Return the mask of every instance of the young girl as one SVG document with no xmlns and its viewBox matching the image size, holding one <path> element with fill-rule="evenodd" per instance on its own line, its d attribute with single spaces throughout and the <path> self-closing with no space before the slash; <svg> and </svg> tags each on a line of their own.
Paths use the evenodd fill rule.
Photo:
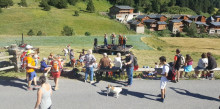
<svg viewBox="0 0 220 109">
<path fill-rule="evenodd" d="M 192 68 L 193 60 L 189 54 L 186 55 L 186 56 L 184 70 L 185 74 L 184 77 L 186 77 L 188 73 L 192 71 Z M 182 73 L 184 72 L 181 72 L 181 76 L 182 78 Z"/>
</svg>

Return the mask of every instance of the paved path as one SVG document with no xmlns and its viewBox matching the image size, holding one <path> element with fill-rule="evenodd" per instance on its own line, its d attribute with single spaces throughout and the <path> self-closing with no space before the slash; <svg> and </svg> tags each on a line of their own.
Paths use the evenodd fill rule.
<svg viewBox="0 0 220 109">
<path fill-rule="evenodd" d="M 214 80 L 213 81 L 207 80 L 189 80 L 181 81 L 178 83 L 168 83 L 167 90 L 166 99 L 164 103 L 162 103 L 156 100 L 158 98 L 157 96 L 160 92 L 159 86 L 160 82 L 159 80 L 134 80 L 133 86 L 128 88 L 124 87 L 123 91 L 120 95 L 118 99 L 111 96 L 107 97 L 105 92 L 108 84 L 111 84 L 117 86 L 121 86 L 122 82 L 117 82 L 113 83 L 102 81 L 93 85 L 76 80 L 64 79 L 60 79 L 60 89 L 57 91 L 53 91 L 52 99 L 53 103 L 52 109 L 219 109 L 220 103 L 218 97 L 220 94 L 220 80 Z M 36 101 L 37 91 L 25 91 L 26 84 L 23 80 L 19 79 L 12 80 L 0 80 L 0 109 L 33 109 Z M 53 81 L 48 81 L 53 85 L 54 85 Z"/>
</svg>

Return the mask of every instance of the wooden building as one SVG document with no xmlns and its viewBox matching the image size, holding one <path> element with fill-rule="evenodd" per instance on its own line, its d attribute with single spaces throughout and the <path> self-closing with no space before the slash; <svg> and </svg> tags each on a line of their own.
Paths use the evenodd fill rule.
<svg viewBox="0 0 220 109">
<path fill-rule="evenodd" d="M 184 20 L 178 19 L 172 19 L 174 20 L 170 20 L 169 23 L 169 30 L 174 34 L 179 33 L 177 32 L 182 32 L 183 28 L 183 26 L 184 26 L 182 21 Z"/>
<path fill-rule="evenodd" d="M 132 14 L 134 10 L 135 9 L 129 6 L 125 6 L 121 5 L 120 6 L 118 5 L 114 5 L 116 6 L 112 6 L 110 9 L 109 15 L 110 13 L 110 15 L 123 14 Z"/>
<path fill-rule="evenodd" d="M 149 20 L 145 20 L 143 21 L 147 28 L 151 31 L 156 31 L 157 29 L 157 21 L 154 19 L 147 19 Z"/>
<path fill-rule="evenodd" d="M 176 19 L 189 20 L 189 17 L 186 15 L 176 15 L 171 18 L 172 19 Z"/>
<path fill-rule="evenodd" d="M 158 21 L 160 22 L 157 22 L 157 27 L 156 27 L 158 31 L 167 29 L 167 23 L 163 21 L 162 22 Z"/>
<path fill-rule="evenodd" d="M 220 22 L 211 22 L 211 23 L 209 27 L 209 34 L 220 34 Z"/>
<path fill-rule="evenodd" d="M 135 33 L 144 33 L 144 23 L 143 25 L 140 21 L 134 20 L 130 25 L 130 29 L 134 29 L 133 30 L 137 32 Z"/>
<path fill-rule="evenodd" d="M 189 27 L 191 25 L 192 21 L 190 20 L 183 20 L 183 24 L 184 26 L 188 26 Z"/>
<path fill-rule="evenodd" d="M 200 29 L 202 25 L 204 27 L 206 32 L 207 32 L 207 31 L 209 27 L 210 26 L 203 22 L 195 22 L 197 29 L 198 33 L 200 33 Z"/>
<path fill-rule="evenodd" d="M 220 16 L 216 16 L 214 17 L 216 21 L 216 22 L 220 22 Z"/>
<path fill-rule="evenodd" d="M 199 22 L 198 21 L 202 22 L 206 22 L 206 17 L 204 16 L 198 15 L 194 15 L 196 16 L 191 16 L 189 19 L 195 22 Z"/>
<path fill-rule="evenodd" d="M 151 19 L 147 16 L 149 15 L 140 15 L 136 17 L 136 21 L 137 20 L 143 23 L 144 19 L 145 20 Z"/>
<path fill-rule="evenodd" d="M 164 15 L 149 15 L 147 16 L 151 19 L 154 19 L 158 21 L 166 21 L 167 19 L 168 18 Z"/>
<path fill-rule="evenodd" d="M 215 22 L 215 20 L 211 15 L 210 17 L 206 19 L 206 22 L 209 26 L 211 22 Z"/>
</svg>

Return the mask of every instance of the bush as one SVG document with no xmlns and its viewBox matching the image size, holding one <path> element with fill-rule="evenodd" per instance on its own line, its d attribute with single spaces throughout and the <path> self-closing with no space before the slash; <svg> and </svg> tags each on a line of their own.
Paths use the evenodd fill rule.
<svg viewBox="0 0 220 109">
<path fill-rule="evenodd" d="M 43 9 L 43 10 L 48 11 L 51 9 L 51 8 L 47 2 L 46 0 L 43 0 L 41 1 L 39 6 L 44 8 Z"/>
<path fill-rule="evenodd" d="M 89 32 L 85 32 L 85 36 L 90 36 L 92 34 Z"/>
<path fill-rule="evenodd" d="M 13 6 L 13 1 L 11 0 L 0 0 L 0 7 L 3 8 L 7 8 L 9 6 Z"/>
<path fill-rule="evenodd" d="M 56 6 L 57 5 L 59 0 L 49 0 L 48 3 L 48 4 L 52 6 Z M 47 0 L 43 0 L 45 1 Z"/>
<path fill-rule="evenodd" d="M 21 0 L 21 2 L 17 4 L 24 7 L 27 7 L 28 6 L 26 0 Z"/>
<path fill-rule="evenodd" d="M 68 26 L 64 26 L 62 31 L 61 32 L 62 35 L 67 36 L 71 36 L 75 34 L 72 28 Z"/>
<path fill-rule="evenodd" d="M 65 8 L 67 8 L 67 1 L 65 0 L 59 0 L 56 6 L 56 7 L 60 9 Z"/>
<path fill-rule="evenodd" d="M 90 1 L 88 2 L 86 10 L 89 12 L 94 13 L 95 12 L 95 8 L 92 0 L 88 0 Z"/>
<path fill-rule="evenodd" d="M 37 36 L 42 36 L 43 35 L 42 31 L 38 31 Z"/>
<path fill-rule="evenodd" d="M 68 0 L 68 3 L 71 5 L 75 6 L 78 1 L 79 0 Z"/>
<path fill-rule="evenodd" d="M 79 12 L 77 11 L 76 10 L 74 16 L 79 16 Z"/>
<path fill-rule="evenodd" d="M 33 36 L 34 34 L 33 30 L 31 28 L 27 34 L 29 36 Z"/>
</svg>

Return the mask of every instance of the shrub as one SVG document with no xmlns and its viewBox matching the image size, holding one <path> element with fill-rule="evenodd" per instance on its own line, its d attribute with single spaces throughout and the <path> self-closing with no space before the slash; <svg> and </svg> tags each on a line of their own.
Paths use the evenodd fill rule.
<svg viewBox="0 0 220 109">
<path fill-rule="evenodd" d="M 48 11 L 50 11 L 51 8 L 47 3 L 44 8 L 43 9 L 43 10 Z"/>
<path fill-rule="evenodd" d="M 24 7 L 27 7 L 28 6 L 26 0 L 21 0 L 21 2 L 17 4 Z"/>
<path fill-rule="evenodd" d="M 3 8 L 7 8 L 9 6 L 13 6 L 13 1 L 11 0 L 0 0 L 0 7 Z"/>
<path fill-rule="evenodd" d="M 39 6 L 44 8 L 43 9 L 43 10 L 48 11 L 51 9 L 51 8 L 47 2 L 46 0 L 43 0 L 41 1 Z"/>
<path fill-rule="evenodd" d="M 79 12 L 77 11 L 76 10 L 74 16 L 79 16 Z"/>
<path fill-rule="evenodd" d="M 75 6 L 78 1 L 79 0 L 68 0 L 68 3 L 71 5 Z"/>
<path fill-rule="evenodd" d="M 59 0 L 49 0 L 48 3 L 48 4 L 52 6 L 56 6 L 57 5 Z M 45 1 L 46 1 L 47 0 L 45 0 Z"/>
<path fill-rule="evenodd" d="M 33 30 L 31 28 L 27 34 L 29 36 L 33 36 L 34 34 Z"/>
<path fill-rule="evenodd" d="M 67 8 L 67 1 L 65 0 L 59 0 L 56 6 L 56 7 L 60 9 L 65 8 Z"/>
<path fill-rule="evenodd" d="M 85 36 L 90 36 L 92 34 L 89 32 L 85 32 Z"/>
<path fill-rule="evenodd" d="M 42 36 L 43 35 L 42 31 L 38 31 L 37 36 Z"/>
<path fill-rule="evenodd" d="M 92 0 L 88 0 L 90 1 L 88 2 L 86 10 L 89 12 L 94 13 L 95 12 L 95 8 Z"/>
<path fill-rule="evenodd" d="M 75 34 L 72 28 L 68 26 L 64 26 L 62 31 L 61 32 L 62 35 L 67 36 L 71 36 Z"/>
</svg>

